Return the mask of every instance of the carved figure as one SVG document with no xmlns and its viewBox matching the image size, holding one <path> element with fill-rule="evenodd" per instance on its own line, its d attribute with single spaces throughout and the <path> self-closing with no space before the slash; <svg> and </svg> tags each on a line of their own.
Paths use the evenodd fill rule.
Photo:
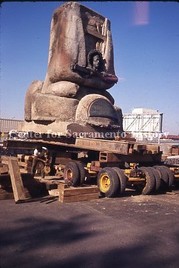
<svg viewBox="0 0 179 268">
<path fill-rule="evenodd" d="M 93 50 L 89 52 L 88 57 L 88 63 L 87 67 L 79 66 L 78 64 L 72 65 L 71 69 L 75 72 L 77 72 L 87 79 L 93 77 L 97 77 L 99 78 L 106 83 L 108 83 L 112 85 L 115 83 L 117 83 L 118 79 L 115 75 L 109 74 L 105 72 L 104 61 L 101 53 L 97 50 Z"/>
</svg>

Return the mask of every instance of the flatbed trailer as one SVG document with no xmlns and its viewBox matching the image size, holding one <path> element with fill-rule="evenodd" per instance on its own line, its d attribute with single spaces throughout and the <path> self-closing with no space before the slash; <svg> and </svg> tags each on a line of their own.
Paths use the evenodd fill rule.
<svg viewBox="0 0 179 268">
<path fill-rule="evenodd" d="M 102 196 L 111 197 L 119 196 L 124 194 L 126 187 L 133 187 L 139 190 L 142 195 L 150 194 L 160 192 L 160 190 L 171 190 L 174 180 L 174 172 L 164 165 L 161 159 L 162 153 L 158 144 L 138 143 L 131 139 L 121 139 L 116 140 L 96 139 L 80 137 L 72 137 L 62 136 L 48 139 L 50 138 L 45 134 L 41 135 L 38 139 L 36 133 L 29 135 L 21 135 L 24 133 L 18 133 L 15 137 L 7 139 L 4 143 L 4 147 L 12 153 L 16 154 L 21 153 L 21 157 L 20 162 L 28 162 L 28 173 L 29 171 L 29 163 L 32 158 L 33 150 L 37 147 L 46 147 L 49 153 L 48 160 L 38 159 L 34 176 L 39 175 L 43 177 L 46 175 L 53 175 L 63 177 L 66 183 L 75 187 L 79 187 L 87 182 L 96 183 Z"/>
</svg>

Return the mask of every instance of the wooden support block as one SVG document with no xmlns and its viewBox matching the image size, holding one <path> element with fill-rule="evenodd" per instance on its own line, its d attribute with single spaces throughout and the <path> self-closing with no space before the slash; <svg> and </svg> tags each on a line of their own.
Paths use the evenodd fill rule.
<svg viewBox="0 0 179 268">
<path fill-rule="evenodd" d="M 12 187 L 13 191 L 14 197 L 15 202 L 21 201 L 26 199 L 29 198 L 26 193 L 24 188 L 21 176 L 19 167 L 18 162 L 16 157 L 9 157 L 8 164 L 9 168 L 9 172 L 11 180 Z"/>
<path fill-rule="evenodd" d="M 73 187 L 67 187 L 65 184 L 61 183 L 60 183 L 58 187 L 59 193 L 59 200 L 61 203 L 65 203 L 83 201 L 88 201 L 96 199 L 100 198 L 99 197 L 99 190 L 97 186 L 95 185 L 91 186 Z"/>
</svg>

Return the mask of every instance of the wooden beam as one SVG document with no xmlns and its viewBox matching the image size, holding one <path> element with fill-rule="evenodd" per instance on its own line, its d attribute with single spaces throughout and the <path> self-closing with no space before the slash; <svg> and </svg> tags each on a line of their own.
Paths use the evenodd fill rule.
<svg viewBox="0 0 179 268">
<path fill-rule="evenodd" d="M 58 186 L 59 194 L 59 201 L 62 203 L 76 202 L 83 201 L 88 201 L 96 199 L 100 198 L 99 197 L 99 190 L 97 186 L 95 185 L 90 186 L 74 187 L 67 187 L 64 183 L 60 183 Z"/>
<path fill-rule="evenodd" d="M 19 167 L 17 158 L 15 157 L 9 157 L 8 162 L 10 178 L 11 178 L 12 190 L 13 188 L 14 199 L 16 203 L 20 201 L 22 201 L 28 198 L 25 193 L 25 191 L 22 180 Z"/>
</svg>

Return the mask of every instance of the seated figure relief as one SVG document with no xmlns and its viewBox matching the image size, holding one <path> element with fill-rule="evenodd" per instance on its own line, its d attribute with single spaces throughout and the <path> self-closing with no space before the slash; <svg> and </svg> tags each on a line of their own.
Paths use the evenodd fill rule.
<svg viewBox="0 0 179 268">
<path fill-rule="evenodd" d="M 88 63 L 87 67 L 80 66 L 77 64 L 72 65 L 71 69 L 75 72 L 78 72 L 82 76 L 87 79 L 90 78 L 98 77 L 98 78 L 107 83 L 113 85 L 113 84 L 118 82 L 118 78 L 115 75 L 106 73 L 105 70 L 105 65 L 104 60 L 102 56 L 101 52 L 95 49 L 96 50 L 91 50 L 88 55 Z"/>
</svg>

